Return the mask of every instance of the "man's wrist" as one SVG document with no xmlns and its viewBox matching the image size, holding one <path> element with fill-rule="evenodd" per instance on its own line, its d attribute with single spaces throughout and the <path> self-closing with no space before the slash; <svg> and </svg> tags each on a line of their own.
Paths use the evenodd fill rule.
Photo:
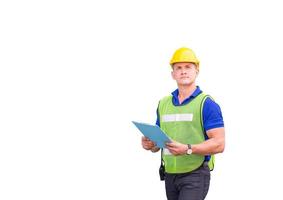
<svg viewBox="0 0 283 200">
<path fill-rule="evenodd" d="M 187 155 L 191 155 L 193 153 L 192 149 L 192 145 L 191 144 L 187 144 L 187 148 L 186 153 Z"/>
</svg>

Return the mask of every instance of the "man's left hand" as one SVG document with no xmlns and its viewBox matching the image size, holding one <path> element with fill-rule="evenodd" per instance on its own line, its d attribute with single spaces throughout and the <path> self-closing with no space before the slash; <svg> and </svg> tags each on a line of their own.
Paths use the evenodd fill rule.
<svg viewBox="0 0 283 200">
<path fill-rule="evenodd" d="M 181 155 L 186 154 L 187 150 L 188 150 L 188 146 L 185 144 L 180 143 L 175 141 L 173 141 L 169 143 L 166 143 L 166 147 L 170 152 L 171 153 L 174 155 Z"/>
</svg>

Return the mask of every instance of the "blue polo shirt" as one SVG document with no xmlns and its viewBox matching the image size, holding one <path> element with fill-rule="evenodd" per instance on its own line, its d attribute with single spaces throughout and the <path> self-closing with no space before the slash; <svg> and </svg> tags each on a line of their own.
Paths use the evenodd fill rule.
<svg viewBox="0 0 283 200">
<path fill-rule="evenodd" d="M 204 103 L 203 108 L 203 123 L 205 132 L 211 129 L 215 128 L 224 127 L 224 124 L 221 110 L 219 105 L 214 101 L 210 98 L 207 98 Z M 192 95 L 187 98 L 180 104 L 178 97 L 179 92 L 178 89 L 177 89 L 171 93 L 173 97 L 173 99 L 172 97 L 173 105 L 178 106 L 184 105 L 189 103 L 191 101 L 198 95 L 202 92 L 199 87 L 198 85 L 196 89 L 192 94 Z M 157 116 L 156 125 L 160 126 L 160 121 L 158 113 L 158 109 L 157 112 Z M 210 158 L 210 156 L 206 156 L 205 160 L 208 161 Z M 206 140 L 208 138 L 206 134 L 205 135 Z"/>
</svg>

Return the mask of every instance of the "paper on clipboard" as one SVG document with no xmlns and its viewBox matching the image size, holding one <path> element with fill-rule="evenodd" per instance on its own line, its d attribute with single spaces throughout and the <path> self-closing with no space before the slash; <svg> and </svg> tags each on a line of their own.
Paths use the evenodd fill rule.
<svg viewBox="0 0 283 200">
<path fill-rule="evenodd" d="M 152 141 L 156 143 L 156 145 L 160 148 L 165 148 L 165 145 L 166 143 L 171 141 L 171 139 L 161 130 L 159 126 L 155 125 L 151 125 L 149 124 L 132 121 L 134 125 L 138 128 L 143 135 L 147 137 Z"/>
</svg>

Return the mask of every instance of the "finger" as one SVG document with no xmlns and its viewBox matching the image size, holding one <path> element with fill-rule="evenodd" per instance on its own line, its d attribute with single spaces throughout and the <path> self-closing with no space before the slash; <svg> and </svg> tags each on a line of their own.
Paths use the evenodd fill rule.
<svg viewBox="0 0 283 200">
<path fill-rule="evenodd" d="M 147 141 L 148 140 L 144 135 L 142 138 L 143 141 Z"/>
<path fill-rule="evenodd" d="M 143 142 L 147 143 L 145 144 L 153 145 L 155 143 L 149 140 L 147 140 Z"/>
<path fill-rule="evenodd" d="M 171 147 L 165 147 L 171 152 L 169 153 L 174 153 L 175 151 L 175 149 Z"/>
<path fill-rule="evenodd" d="M 177 152 L 175 150 L 171 150 L 173 151 L 169 151 L 174 155 L 177 155 Z"/>
<path fill-rule="evenodd" d="M 166 143 L 166 147 L 172 148 L 175 147 L 174 143 Z"/>
<path fill-rule="evenodd" d="M 151 141 L 150 142 L 151 145 L 156 146 L 155 142 Z"/>
<path fill-rule="evenodd" d="M 168 148 L 172 146 L 170 143 L 166 143 L 166 147 L 168 147 Z"/>
<path fill-rule="evenodd" d="M 180 155 L 178 151 L 175 149 L 171 152 L 173 152 L 173 155 Z"/>
</svg>

